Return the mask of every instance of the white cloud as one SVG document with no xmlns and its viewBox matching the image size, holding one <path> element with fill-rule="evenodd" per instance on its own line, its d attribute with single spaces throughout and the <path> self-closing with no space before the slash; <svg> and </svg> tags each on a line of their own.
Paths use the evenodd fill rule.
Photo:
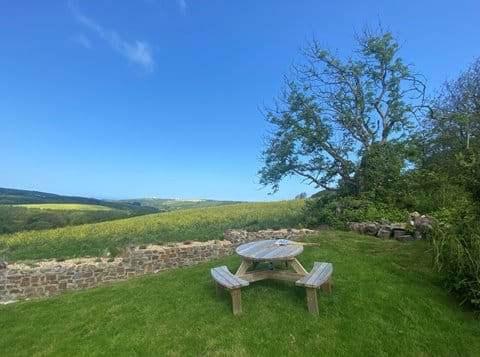
<svg viewBox="0 0 480 357">
<path fill-rule="evenodd" d="M 186 0 L 177 0 L 177 3 L 179 7 L 181 14 L 184 15 L 186 14 L 187 5 Z"/>
<path fill-rule="evenodd" d="M 92 44 L 89 38 L 86 36 L 82 34 L 80 34 L 78 35 L 73 37 L 72 40 L 75 42 L 88 49 L 90 49 L 92 48 Z"/>
<path fill-rule="evenodd" d="M 113 49 L 120 54 L 132 62 L 143 67 L 146 71 L 151 72 L 154 70 L 154 65 L 155 65 L 152 53 L 151 46 L 147 43 L 142 41 L 136 40 L 132 42 L 125 41 L 116 31 L 109 30 L 104 28 L 92 19 L 85 15 L 74 5 L 70 2 L 70 7 L 73 15 L 77 21 L 90 30 L 95 33 Z"/>
</svg>

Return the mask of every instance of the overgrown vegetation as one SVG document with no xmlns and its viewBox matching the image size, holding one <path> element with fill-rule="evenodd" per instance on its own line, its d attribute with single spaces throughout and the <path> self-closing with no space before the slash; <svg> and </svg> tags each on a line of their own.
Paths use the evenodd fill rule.
<svg viewBox="0 0 480 357">
<path fill-rule="evenodd" d="M 461 299 L 462 303 L 466 303 L 480 308 L 480 221 L 472 221 L 471 216 L 460 218 L 452 225 L 444 227 L 440 227 L 433 232 L 433 243 L 436 261 L 435 262 L 439 270 L 443 275 L 448 288 Z"/>
<path fill-rule="evenodd" d="M 342 232 L 326 232 L 309 240 L 320 243 L 320 247 L 307 247 L 298 259 L 309 270 L 315 261 L 330 261 L 334 264 L 333 294 L 318 293 L 320 316 L 312 317 L 306 309 L 305 290 L 285 281 L 259 281 L 242 290 L 243 316 L 232 317 L 230 296 L 217 297 L 209 271 L 212 267 L 226 264 L 232 272 L 239 267 L 240 259 L 235 256 L 190 268 L 173 270 L 111 286 L 76 292 L 37 301 L 21 302 L 0 307 L 0 325 L 5 327 L 0 335 L 1 352 L 3 356 L 86 355 L 143 355 L 147 356 L 180 355 L 241 355 L 270 356 L 274 355 L 331 356 L 341 355 L 370 356 L 477 356 L 480 349 L 480 325 L 473 314 L 462 310 L 440 284 L 431 267 L 427 244 L 421 241 L 405 244 Z"/>
<path fill-rule="evenodd" d="M 41 231 L 30 231 L 7 235 L 0 235 L 0 259 L 12 260 L 67 257 L 94 256 L 103 255 L 107 249 L 126 247 L 126 245 L 153 242 L 171 242 L 189 240 L 199 240 L 222 239 L 224 230 L 232 228 L 243 228 L 251 230 L 270 228 L 295 227 L 301 224 L 303 217 L 304 200 L 258 203 L 246 203 L 233 205 L 191 209 L 146 215 L 137 217 L 106 222 Z"/>
<path fill-rule="evenodd" d="M 293 68 L 293 75 L 286 83 L 287 89 L 275 108 L 266 110 L 266 118 L 273 126 L 273 133 L 264 151 L 264 165 L 259 173 L 261 182 L 277 190 L 282 179 L 293 174 L 322 190 L 307 206 L 308 225 L 328 224 L 341 229 L 349 221 L 382 220 L 405 221 L 409 212 L 416 211 L 434 216 L 450 226 L 439 229 L 433 242 L 438 268 L 445 278 L 446 285 L 461 297 L 461 301 L 479 308 L 480 274 L 479 262 L 480 248 L 478 229 L 480 216 L 480 58 L 455 80 L 445 83 L 437 97 L 429 101 L 424 100 L 425 88 L 421 77 L 399 57 L 399 44 L 391 34 L 380 30 L 376 33 L 369 30 L 357 37 L 358 45 L 353 56 L 343 59 L 314 41 L 305 49 L 303 60 Z"/>
</svg>

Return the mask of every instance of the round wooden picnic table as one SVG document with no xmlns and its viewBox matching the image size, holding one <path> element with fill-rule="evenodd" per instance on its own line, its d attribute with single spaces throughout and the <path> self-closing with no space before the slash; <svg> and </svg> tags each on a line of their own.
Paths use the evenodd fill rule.
<svg viewBox="0 0 480 357">
<path fill-rule="evenodd" d="M 247 281 L 252 282 L 267 279 L 277 279 L 282 280 L 295 281 L 308 274 L 305 269 L 295 257 L 303 252 L 303 246 L 297 245 L 293 242 L 288 240 L 281 240 L 283 244 L 276 244 L 277 240 L 261 240 L 240 245 L 236 248 L 235 252 L 242 258 L 242 262 L 235 275 Z M 285 262 L 286 269 L 272 269 L 274 261 L 280 261 Z M 262 269 L 256 269 L 259 262 L 271 262 L 271 267 Z M 288 271 L 289 266 L 295 271 Z M 247 270 L 253 266 L 251 271 Z"/>
<path fill-rule="evenodd" d="M 292 241 L 288 240 L 282 240 L 283 245 L 275 244 L 276 240 L 262 240 L 243 244 L 237 247 L 235 251 L 238 255 L 247 260 L 260 262 L 265 261 L 269 262 L 274 261 L 282 261 L 291 260 L 296 256 L 303 252 L 303 246 L 299 245 L 294 245 Z"/>
</svg>

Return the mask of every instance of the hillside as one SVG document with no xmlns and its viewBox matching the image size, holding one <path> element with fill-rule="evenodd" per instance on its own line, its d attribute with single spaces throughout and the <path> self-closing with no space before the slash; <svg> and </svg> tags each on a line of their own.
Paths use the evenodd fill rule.
<svg viewBox="0 0 480 357">
<path fill-rule="evenodd" d="M 101 200 L 94 198 L 90 198 L 75 196 L 58 195 L 56 194 L 37 191 L 4 188 L 0 188 L 0 205 L 40 204 L 62 204 L 70 203 L 75 204 L 98 205 L 120 210 L 128 210 L 139 214 L 143 214 L 157 212 L 158 210 L 152 207 L 142 206 L 119 201 L 113 201 Z"/>
<path fill-rule="evenodd" d="M 231 228 L 257 229 L 291 227 L 297 226 L 302 222 L 304 200 L 289 201 L 250 203 L 180 210 L 171 212 L 159 213 L 99 223 L 88 224 L 41 231 L 29 231 L 6 235 L 0 235 L 0 259 L 12 260 L 25 259 L 78 257 L 87 255 L 94 256 L 105 254 L 106 250 L 115 252 L 129 244 L 134 244 L 152 242 L 169 242 L 189 240 L 198 240 L 221 239 L 225 230 Z"/>
<path fill-rule="evenodd" d="M 150 198 L 141 198 L 137 199 L 133 199 L 116 201 L 133 205 L 139 205 L 143 207 L 152 207 L 157 209 L 161 211 L 169 211 L 182 209 L 197 208 L 216 206 L 223 205 L 228 205 L 240 203 L 240 201 L 225 201 L 202 199 L 172 199 Z"/>
<path fill-rule="evenodd" d="M 123 202 L 113 202 L 91 198 L 59 195 L 45 192 L 0 188 L 0 234 L 4 234 L 32 230 L 40 230 L 114 220 L 158 212 L 156 208 L 130 204 Z"/>
</svg>

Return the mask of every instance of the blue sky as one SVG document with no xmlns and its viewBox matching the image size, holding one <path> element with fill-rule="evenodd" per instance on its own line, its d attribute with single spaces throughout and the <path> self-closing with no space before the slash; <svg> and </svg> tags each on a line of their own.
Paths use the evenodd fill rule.
<svg viewBox="0 0 480 357">
<path fill-rule="evenodd" d="M 353 44 L 352 34 L 366 25 L 376 25 L 379 18 L 402 42 L 402 56 L 427 78 L 429 91 L 433 92 L 445 79 L 454 77 L 480 54 L 480 1 L 331 1 L 273 0 L 211 1 L 207 0 L 65 1 L 0 1 L 0 42 L 3 48 L 0 57 L 0 117 L 1 139 L 0 187 L 33 189 L 58 193 L 113 198 L 158 196 L 163 197 L 257 200 L 288 199 L 303 191 L 313 193 L 313 189 L 294 179 L 285 181 L 277 195 L 269 196 L 269 190 L 259 188 L 256 172 L 261 166 L 262 139 L 268 128 L 258 108 L 269 103 L 282 89 L 282 76 L 299 56 L 299 48 L 314 34 L 323 43 L 347 55 Z"/>
</svg>

